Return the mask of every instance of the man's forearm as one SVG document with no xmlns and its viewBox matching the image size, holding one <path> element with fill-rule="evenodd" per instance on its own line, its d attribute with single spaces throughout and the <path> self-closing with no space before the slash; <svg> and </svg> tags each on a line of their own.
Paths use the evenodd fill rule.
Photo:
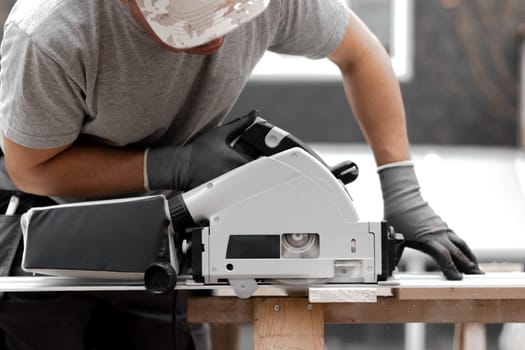
<svg viewBox="0 0 525 350">
<path fill-rule="evenodd" d="M 23 191 L 40 195 L 55 196 L 92 197 L 113 195 L 144 191 L 143 168 L 143 150 L 130 150 L 114 148 L 90 143 L 76 143 L 44 161 L 33 164 L 21 161 L 28 152 L 40 152 L 36 150 L 30 149 L 6 141 L 6 161 L 11 178 L 17 187 Z"/>
<path fill-rule="evenodd" d="M 377 39 L 357 16 L 349 11 L 349 22 L 347 31 L 340 45 L 329 57 L 333 62 L 337 64 L 342 72 L 345 90 L 349 103 L 359 123 L 365 137 L 373 151 L 378 165 L 409 159 L 410 155 L 406 127 L 405 114 L 399 86 L 391 65 L 389 56 Z"/>
<path fill-rule="evenodd" d="M 351 72 L 345 72 L 343 77 L 346 95 L 366 139 L 373 151 L 377 164 L 380 165 L 410 159 L 409 145 L 406 127 L 405 113 L 399 86 L 391 67 L 388 55 L 380 53 L 375 53 L 362 58 L 361 62 L 355 66 Z"/>
</svg>

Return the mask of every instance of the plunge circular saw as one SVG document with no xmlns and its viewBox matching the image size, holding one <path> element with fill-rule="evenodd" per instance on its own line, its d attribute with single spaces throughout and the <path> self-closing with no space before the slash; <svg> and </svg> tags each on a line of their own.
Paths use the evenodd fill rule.
<svg viewBox="0 0 525 350">
<path fill-rule="evenodd" d="M 256 110 L 257 120 L 230 146 L 252 157 L 252 161 L 181 195 L 169 201 L 174 227 L 186 229 L 185 251 L 191 255 L 192 283 L 214 284 L 229 283 L 240 298 L 250 297 L 261 283 L 272 283 L 290 285 L 306 285 L 322 283 L 372 283 L 389 278 L 402 251 L 402 236 L 393 232 L 385 222 L 361 222 L 345 185 L 355 180 L 358 175 L 358 166 L 349 161 L 330 167 L 311 149 L 299 139 L 261 118 Z M 166 282 L 173 281 L 166 264 L 154 264 L 146 274 L 146 285 L 150 290 L 162 292 L 171 288 Z"/>
</svg>

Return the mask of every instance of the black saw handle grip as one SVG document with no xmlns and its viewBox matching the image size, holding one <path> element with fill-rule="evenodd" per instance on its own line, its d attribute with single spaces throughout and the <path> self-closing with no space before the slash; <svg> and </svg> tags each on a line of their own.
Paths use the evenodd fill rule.
<svg viewBox="0 0 525 350">
<path fill-rule="evenodd" d="M 256 109 L 249 114 L 255 114 L 256 118 L 254 123 L 247 128 L 234 142 L 232 146 L 234 149 L 248 156 L 253 159 L 263 156 L 271 156 L 294 147 L 298 147 L 306 151 L 329 169 L 333 175 L 345 184 L 352 182 L 358 177 L 359 171 L 357 165 L 350 161 L 343 162 L 333 167 L 329 167 L 321 158 L 320 156 L 301 140 L 288 132 L 273 125 L 262 118 Z"/>
</svg>

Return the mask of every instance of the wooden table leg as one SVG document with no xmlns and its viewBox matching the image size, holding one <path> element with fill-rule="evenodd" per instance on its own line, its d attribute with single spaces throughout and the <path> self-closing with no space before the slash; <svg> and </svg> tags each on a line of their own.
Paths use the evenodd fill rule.
<svg viewBox="0 0 525 350">
<path fill-rule="evenodd" d="M 235 324 L 210 324 L 210 334 L 212 349 L 221 350 L 219 349 L 238 350 L 239 326 Z"/>
<path fill-rule="evenodd" d="M 319 304 L 310 304 L 308 299 L 300 298 L 256 298 L 253 303 L 254 313 L 254 350 L 284 349 L 311 350 L 324 350 L 324 322 L 323 305 Z"/>
<path fill-rule="evenodd" d="M 486 350 L 486 338 L 485 325 L 478 323 L 460 323 L 455 325 L 454 342 L 454 350 Z"/>
</svg>

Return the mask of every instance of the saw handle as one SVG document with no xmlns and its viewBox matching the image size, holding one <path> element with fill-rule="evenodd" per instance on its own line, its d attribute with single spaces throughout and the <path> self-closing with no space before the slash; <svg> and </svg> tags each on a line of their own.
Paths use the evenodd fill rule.
<svg viewBox="0 0 525 350">
<path fill-rule="evenodd" d="M 286 131 L 275 126 L 268 122 L 259 115 L 258 111 L 252 111 L 256 116 L 255 122 L 248 127 L 238 138 L 233 145 L 234 149 L 255 159 L 261 156 L 271 156 L 294 147 L 299 147 L 305 150 L 318 160 L 324 164 L 324 161 L 309 147 L 305 143 Z"/>
<path fill-rule="evenodd" d="M 301 148 L 307 152 L 328 168 L 336 178 L 340 180 L 345 184 L 352 182 L 358 177 L 359 171 L 357 165 L 349 160 L 330 168 L 321 158 L 318 154 L 302 141 L 290 133 L 275 126 L 261 118 L 258 111 L 255 110 L 249 113 L 255 114 L 256 118 L 254 123 L 247 128 L 232 144 L 232 148 L 244 154 L 253 159 L 263 156 L 270 156 L 295 147 Z"/>
<path fill-rule="evenodd" d="M 357 165 L 351 161 L 344 161 L 330 168 L 333 175 L 340 180 L 345 184 L 351 183 L 356 180 L 359 174 L 359 170 Z"/>
</svg>

